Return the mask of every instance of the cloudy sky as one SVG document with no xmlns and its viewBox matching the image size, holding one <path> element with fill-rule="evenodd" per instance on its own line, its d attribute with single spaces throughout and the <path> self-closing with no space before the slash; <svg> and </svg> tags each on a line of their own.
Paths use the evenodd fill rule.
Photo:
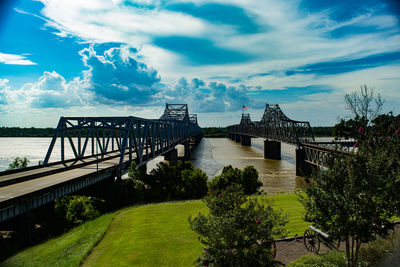
<svg viewBox="0 0 400 267">
<path fill-rule="evenodd" d="M 266 103 L 279 104 L 289 117 L 296 120 L 309 120 L 312 126 L 332 125 L 348 114 L 344 108 L 344 94 L 357 90 L 365 84 L 379 92 L 385 100 L 385 111 L 400 113 L 400 5 L 397 0 L 338 0 L 334 1 L 306 0 L 191 0 L 185 1 L 165 0 L 42 0 L 38 1 L 20 0 L 1 0 L 0 5 L 0 126 L 41 127 L 55 127 L 60 116 L 123 116 L 130 115 L 148 118 L 159 118 L 166 103 L 187 103 L 191 113 L 197 113 L 200 126 L 224 126 L 239 122 L 242 106 L 246 105 L 253 120 L 260 120 Z"/>
</svg>

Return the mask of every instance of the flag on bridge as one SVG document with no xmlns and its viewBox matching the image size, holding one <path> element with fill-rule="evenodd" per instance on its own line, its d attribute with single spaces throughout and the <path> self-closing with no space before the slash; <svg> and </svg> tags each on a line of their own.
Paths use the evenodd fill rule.
<svg viewBox="0 0 400 267">
<path fill-rule="evenodd" d="M 242 109 L 245 110 L 247 110 L 247 106 L 243 105 Z"/>
</svg>

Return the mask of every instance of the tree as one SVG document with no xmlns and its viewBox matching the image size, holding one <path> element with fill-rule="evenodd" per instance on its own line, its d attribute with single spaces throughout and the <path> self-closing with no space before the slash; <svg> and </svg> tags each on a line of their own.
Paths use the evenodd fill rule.
<svg viewBox="0 0 400 267">
<path fill-rule="evenodd" d="M 65 196 L 61 198 L 55 200 L 55 209 L 56 213 L 66 220 L 67 224 L 71 226 L 81 224 L 86 221 L 91 220 L 99 216 L 103 213 L 105 209 L 104 200 L 92 197 L 84 196 Z"/>
<path fill-rule="evenodd" d="M 208 177 L 206 173 L 205 173 L 200 169 L 191 170 L 186 169 L 181 172 L 182 181 L 181 194 L 184 199 L 188 199 L 192 198 L 197 199 L 204 197 L 207 193 L 208 189 L 207 183 Z"/>
<path fill-rule="evenodd" d="M 221 174 L 215 177 L 210 181 L 209 186 L 213 191 L 219 191 L 223 190 L 228 186 L 237 185 L 241 185 L 246 195 L 253 194 L 257 193 L 262 185 L 262 182 L 258 180 L 258 173 L 256 169 L 252 166 L 246 166 L 243 171 L 237 168 L 234 168 L 230 165 L 224 167 Z"/>
<path fill-rule="evenodd" d="M 360 87 L 360 92 L 354 92 L 345 95 L 345 99 L 346 109 L 350 111 L 356 119 L 359 118 L 363 118 L 368 123 L 379 115 L 382 110 L 382 108 L 384 101 L 380 94 L 375 95 L 374 89 L 366 87 L 368 85 L 364 85 Z"/>
<path fill-rule="evenodd" d="M 243 187 L 244 193 L 245 194 L 247 195 L 257 193 L 263 184 L 262 182 L 258 180 L 258 171 L 252 166 L 246 166 L 243 170 L 241 174 L 241 183 Z"/>
<path fill-rule="evenodd" d="M 175 166 L 169 165 L 168 163 L 162 162 L 158 163 L 156 168 L 152 170 L 149 175 L 142 173 L 136 168 L 136 164 L 132 162 L 128 175 L 135 188 L 145 195 L 145 199 L 150 201 L 159 200 L 186 199 L 200 198 L 206 195 L 208 190 L 207 183 L 208 177 L 201 169 L 194 169 L 193 164 L 189 161 L 178 161 Z"/>
<path fill-rule="evenodd" d="M 8 170 L 17 169 L 26 168 L 29 162 L 29 160 L 25 157 L 22 159 L 18 157 L 17 156 L 11 164 L 9 164 L 9 166 Z"/>
<path fill-rule="evenodd" d="M 191 229 L 199 234 L 199 240 L 204 246 L 203 255 L 198 258 L 197 262 L 199 266 L 272 266 L 274 263 L 272 248 L 274 238 L 285 236 L 285 231 L 284 226 L 286 222 L 279 212 L 274 210 L 267 200 L 264 205 L 257 200 L 247 199 L 244 194 L 240 186 L 234 185 L 219 193 L 211 191 L 203 201 L 209 209 L 209 214 L 205 215 L 200 213 L 194 218 L 190 216 L 188 219 Z"/>
<path fill-rule="evenodd" d="M 371 241 L 376 234 L 384 235 L 388 228 L 381 228 L 382 224 L 388 226 L 392 217 L 400 214 L 400 128 L 385 133 L 392 135 L 376 135 L 376 131 L 359 127 L 357 134 L 357 152 L 345 157 L 339 153 L 334 153 L 326 162 L 328 169 L 313 173 L 314 183 L 307 186 L 304 190 L 305 194 L 299 194 L 299 198 L 305 207 L 307 220 L 331 235 L 336 239 L 345 241 L 347 262 L 348 266 L 357 266 L 358 254 L 361 243 Z"/>
</svg>

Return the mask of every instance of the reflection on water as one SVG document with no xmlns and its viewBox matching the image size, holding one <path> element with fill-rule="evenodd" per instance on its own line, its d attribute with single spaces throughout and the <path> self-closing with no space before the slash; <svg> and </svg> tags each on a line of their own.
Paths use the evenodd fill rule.
<svg viewBox="0 0 400 267">
<path fill-rule="evenodd" d="M 192 161 L 195 167 L 203 170 L 210 178 L 221 173 L 224 166 L 229 165 L 242 169 L 248 165 L 253 165 L 259 173 L 259 176 L 264 185 L 263 187 L 264 191 L 271 194 L 279 192 L 292 192 L 303 183 L 303 178 L 295 176 L 295 146 L 282 143 L 281 151 L 282 153 L 282 160 L 276 160 L 264 159 L 263 155 L 264 140 L 260 138 L 252 138 L 252 146 L 248 147 L 242 146 L 238 143 L 227 138 L 203 138 L 199 146 L 194 149 L 191 154 Z M 51 138 L 0 138 L 0 171 L 5 170 L 15 157 L 27 157 L 30 161 L 30 165 L 37 165 L 39 160 L 43 160 L 47 151 Z M 51 161 L 60 160 L 60 152 L 59 143 L 56 143 Z M 148 163 L 147 167 L 148 171 L 155 167 L 157 163 L 163 160 L 163 157 L 158 157 Z M 66 150 L 66 157 L 70 159 L 73 155 L 72 151 Z M 183 146 L 178 146 L 178 154 L 182 157 L 183 150 Z"/>
</svg>

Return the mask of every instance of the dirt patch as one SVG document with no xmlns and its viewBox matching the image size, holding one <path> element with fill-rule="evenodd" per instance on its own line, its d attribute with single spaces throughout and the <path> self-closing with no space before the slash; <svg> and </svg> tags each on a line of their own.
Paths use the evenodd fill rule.
<svg viewBox="0 0 400 267">
<path fill-rule="evenodd" d="M 282 263 L 286 265 L 287 264 L 306 254 L 313 254 L 312 252 L 308 252 L 305 247 L 302 238 L 298 238 L 298 239 L 286 241 L 282 241 L 276 242 L 277 252 L 276 257 L 275 259 Z M 323 253 L 329 250 L 326 246 L 321 243 L 319 253 Z"/>
</svg>

